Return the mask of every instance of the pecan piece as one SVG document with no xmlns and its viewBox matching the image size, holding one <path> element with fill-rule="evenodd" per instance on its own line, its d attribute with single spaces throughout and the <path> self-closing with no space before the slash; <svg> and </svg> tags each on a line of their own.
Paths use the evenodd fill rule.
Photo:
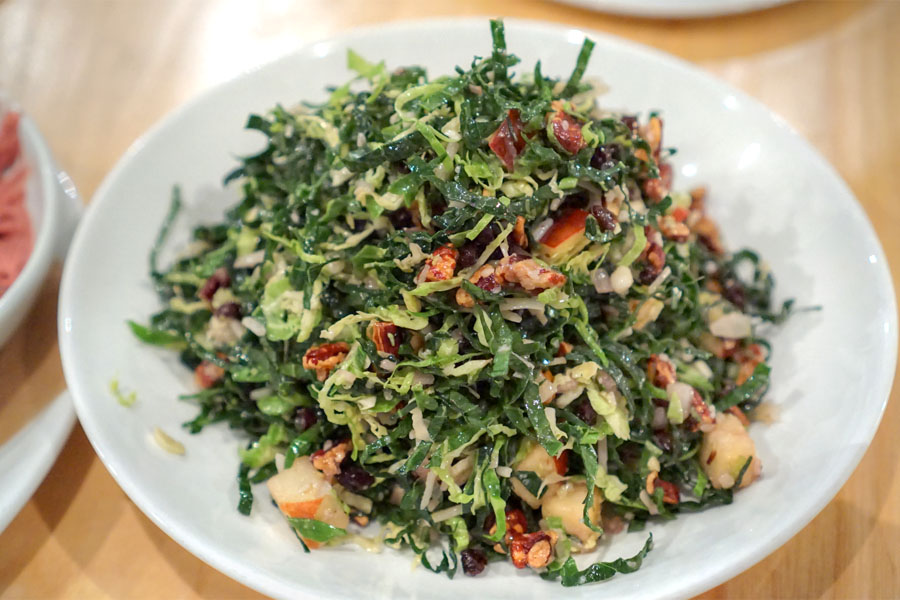
<svg viewBox="0 0 900 600">
<path fill-rule="evenodd" d="M 475 303 L 473 296 L 468 292 L 462 288 L 458 288 L 456 292 L 455 298 L 457 303 L 460 307 L 467 308 L 472 308 Z"/>
<path fill-rule="evenodd" d="M 658 218 L 658 223 L 661 233 L 667 238 L 677 242 L 683 242 L 687 240 L 690 234 L 690 229 L 682 222 L 678 221 L 674 215 L 666 215 Z"/>
<path fill-rule="evenodd" d="M 662 389 L 666 389 L 668 385 L 676 382 L 675 366 L 668 359 L 658 354 L 652 354 L 649 359 L 646 370 L 648 378 L 652 381 L 653 385 Z"/>
<path fill-rule="evenodd" d="M 526 566 L 537 569 L 544 567 L 550 563 L 555 541 L 553 532 L 538 531 L 515 536 L 509 545 L 511 562 L 520 569 Z"/>
<path fill-rule="evenodd" d="M 690 190 L 691 202 L 691 211 L 703 212 L 707 191 L 705 187 L 698 187 Z"/>
<path fill-rule="evenodd" d="M 447 245 L 441 247 L 434 251 L 430 257 L 426 260 L 426 265 L 424 269 L 425 277 L 425 281 L 442 281 L 452 278 L 456 267 L 457 258 L 459 254 L 457 250 L 451 245 Z"/>
<path fill-rule="evenodd" d="M 394 355 L 398 354 L 400 343 L 400 333 L 399 329 L 395 324 L 388 322 L 371 322 L 367 328 L 367 337 L 374 342 L 378 352 Z"/>
<path fill-rule="evenodd" d="M 351 447 L 350 441 L 344 440 L 332 446 L 328 450 L 322 449 L 314 452 L 310 457 L 313 467 L 322 472 L 329 481 L 341 472 L 341 464 L 347 456 Z"/>
<path fill-rule="evenodd" d="M 329 372 L 345 359 L 349 350 L 349 344 L 342 342 L 328 343 L 312 347 L 307 350 L 302 360 L 302 366 L 306 369 L 315 370 L 319 381 L 324 381 L 327 377 Z"/>
<path fill-rule="evenodd" d="M 703 215 L 693 227 L 693 231 L 697 234 L 699 241 L 711 251 L 716 254 L 724 254 L 724 249 L 720 237 L 719 231 L 717 225 L 709 218 Z"/>
<path fill-rule="evenodd" d="M 528 239 L 525 230 L 525 219 L 521 216 L 517 216 L 515 225 L 511 235 L 512 241 L 522 248 L 527 250 L 528 246 Z"/>
<path fill-rule="evenodd" d="M 694 388 L 691 403 L 692 407 L 703 424 L 713 424 L 716 422 L 715 413 L 715 409 L 703 401 L 703 400 L 699 393 Z"/>
<path fill-rule="evenodd" d="M 661 238 L 658 233 L 648 226 L 645 226 L 645 235 L 647 239 L 647 243 L 638 259 L 646 265 L 640 272 L 638 278 L 641 283 L 648 285 L 661 273 L 665 265 L 665 253 L 662 247 Z"/>
<path fill-rule="evenodd" d="M 646 489 L 649 494 L 653 494 L 657 487 L 663 488 L 663 502 L 670 504 L 678 504 L 680 500 L 680 493 L 677 486 L 672 483 L 659 478 L 657 471 L 652 471 L 648 476 L 646 480 Z"/>
<path fill-rule="evenodd" d="M 566 281 L 566 276 L 554 270 L 545 268 L 532 259 L 528 259 L 512 261 L 512 256 L 502 259 L 495 272 L 495 278 L 501 283 L 508 283 L 517 284 L 527 291 L 540 291 L 564 285 Z"/>
<path fill-rule="evenodd" d="M 485 264 L 478 269 L 469 279 L 470 282 L 484 290 L 493 293 L 498 293 L 501 291 L 500 284 L 495 277 L 495 267 L 489 264 Z M 458 304 L 464 308 L 471 308 L 475 302 L 471 294 L 462 288 L 458 288 L 455 298 Z"/>
<path fill-rule="evenodd" d="M 738 373 L 735 381 L 736 385 L 740 385 L 746 382 L 753 373 L 755 369 L 765 358 L 762 347 L 757 344 L 751 344 L 737 354 L 737 361 L 740 365 Z"/>
</svg>

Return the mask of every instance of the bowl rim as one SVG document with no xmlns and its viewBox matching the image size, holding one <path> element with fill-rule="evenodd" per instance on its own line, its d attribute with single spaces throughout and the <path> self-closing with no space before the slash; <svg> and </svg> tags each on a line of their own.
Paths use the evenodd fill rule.
<svg viewBox="0 0 900 600">
<path fill-rule="evenodd" d="M 890 303 L 886 326 L 893 334 L 883 364 L 890 367 L 873 396 L 882 398 L 877 415 L 857 439 L 866 441 L 855 448 L 841 468 L 835 471 L 831 484 L 789 524 L 744 555 L 742 560 L 731 561 L 709 571 L 701 578 L 685 578 L 683 584 L 664 593 L 660 597 L 689 597 L 706 591 L 749 569 L 793 537 L 821 512 L 847 481 L 869 447 L 882 419 L 892 389 L 897 356 L 897 303 L 894 285 L 882 245 L 864 209 L 842 177 L 814 146 L 776 112 L 745 92 L 697 65 L 655 48 L 608 33 L 567 24 L 530 19 L 504 18 L 507 29 L 530 30 L 571 40 L 575 36 L 585 36 L 621 47 L 642 59 L 703 78 L 714 90 L 732 95 L 744 106 L 768 118 L 803 148 L 811 162 L 830 175 L 841 198 L 837 199 L 869 234 L 878 267 L 874 280 L 879 289 L 885 291 Z M 315 598 L 310 591 L 288 587 L 274 577 L 260 575 L 252 566 L 190 534 L 168 521 L 144 497 L 141 486 L 127 475 L 127 463 L 117 458 L 114 451 L 102 443 L 102 423 L 91 416 L 89 386 L 78 374 L 73 336 L 67 330 L 70 307 L 75 301 L 76 287 L 68 260 L 61 281 L 58 326 L 62 363 L 78 415 L 95 451 L 126 494 L 161 529 L 187 550 L 225 575 L 253 589 L 274 597 Z M 132 160 L 149 141 L 184 115 L 250 74 L 284 61 L 319 44 L 349 45 L 358 37 L 396 34 L 413 29 L 470 28 L 485 26 L 485 16 L 471 17 L 443 17 L 405 20 L 355 27 L 307 42 L 276 58 L 240 71 L 197 94 L 168 112 L 140 136 L 120 158 L 96 191 L 72 243 L 72 255 L 77 256 L 88 242 L 87 232 L 98 213 L 114 200 L 109 191 L 129 167 Z"/>
<path fill-rule="evenodd" d="M 764 10 L 795 2 L 797 0 L 730 0 L 726 3 L 696 0 L 681 3 L 664 0 L 642 0 L 638 2 L 627 0 L 555 0 L 555 1 L 584 9 L 616 15 L 650 19 L 697 19 L 725 17 Z"/>
</svg>

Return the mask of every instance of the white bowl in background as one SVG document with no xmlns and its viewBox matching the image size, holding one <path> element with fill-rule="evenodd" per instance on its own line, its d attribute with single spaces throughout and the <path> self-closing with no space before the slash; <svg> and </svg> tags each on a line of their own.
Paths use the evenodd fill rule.
<svg viewBox="0 0 900 600">
<path fill-rule="evenodd" d="M 565 589 L 503 563 L 492 563 L 485 576 L 447 578 L 411 567 L 412 552 L 387 550 L 377 556 L 349 546 L 305 553 L 261 484 L 250 518 L 237 513 L 237 451 L 243 441 L 222 423 L 191 437 L 180 425 L 196 416 L 195 407 L 176 398 L 192 389 L 191 376 L 172 353 L 142 345 L 126 328 L 126 319 L 144 321 L 160 307 L 148 274 L 147 256 L 168 207 L 172 184 L 181 184 L 185 203 L 171 246 L 186 240 L 192 225 L 215 222 L 237 197 L 221 189 L 222 176 L 236 164 L 235 156 L 257 149 L 261 139 L 241 129 L 248 115 L 276 105 L 323 99 L 325 85 L 342 83 L 351 76 L 345 69 L 347 47 L 390 67 L 423 63 L 434 77 L 491 52 L 487 19 L 464 19 L 378 25 L 312 45 L 215 88 L 164 119 L 131 148 L 101 185 L 75 237 L 62 280 L 59 329 L 63 366 L 83 426 L 98 454 L 122 488 L 155 523 L 195 555 L 234 578 L 266 594 L 281 598 L 593 598 L 679 598 L 704 591 L 744 570 L 788 540 L 826 505 L 853 471 L 874 434 L 889 395 L 896 359 L 896 309 L 892 284 L 883 251 L 861 207 L 831 166 L 780 118 L 743 93 L 687 63 L 639 45 L 599 33 L 588 34 L 598 43 L 587 76 L 603 78 L 611 89 L 603 104 L 644 112 L 662 108 L 666 121 L 666 142 L 680 149 L 674 160 L 677 187 L 709 184 L 709 204 L 731 246 L 760 248 L 778 279 L 778 296 L 798 298 L 798 305 L 823 305 L 822 311 L 799 313 L 773 335 L 773 374 L 769 400 L 780 408 L 781 418 L 770 426 L 751 427 L 764 465 L 763 478 L 738 494 L 734 503 L 649 526 L 656 544 L 639 571 L 598 584 Z M 585 32 L 563 26 L 508 20 L 508 48 L 524 60 L 518 72 L 527 72 L 539 57 L 545 74 L 569 76 Z M 604 551 L 604 559 L 634 553 L 646 533 L 619 535 Z M 154 446 L 150 432 L 158 426 L 185 444 L 185 456 L 173 456 Z M 108 383 L 116 374 L 124 389 L 137 390 L 138 401 L 127 410 L 109 397 Z"/>
<path fill-rule="evenodd" d="M 647 18 L 659 18 L 678 19 L 720 17 L 761 10 L 796 1 L 794 0 L 556 0 L 562 3 L 579 6 L 588 9 L 615 14 Z"/>
<path fill-rule="evenodd" d="M 34 233 L 34 246 L 23 270 L 0 298 L 0 349 L 25 317 L 43 283 L 51 263 L 64 257 L 81 212 L 81 202 L 68 175 L 59 169 L 45 141 L 32 120 L 0 97 L 0 118 L 10 108 L 20 112 L 19 131 L 21 157 L 29 169 L 26 185 L 26 203 Z M 75 416 L 70 397 L 64 391 L 0 447 L 0 533 L 16 515 L 38 487 L 50 469 L 68 437 L 74 422 Z"/>
<path fill-rule="evenodd" d="M 30 308 L 53 260 L 63 258 L 81 211 L 81 204 L 71 180 L 57 166 L 46 143 L 32 120 L 25 114 L 21 114 L 19 129 L 21 157 L 26 163 L 29 170 L 26 186 L 26 203 L 34 233 L 34 243 L 31 254 L 22 271 L 0 298 L 0 347 L 11 336 Z M 0 117 L 9 107 L 0 102 Z"/>
</svg>

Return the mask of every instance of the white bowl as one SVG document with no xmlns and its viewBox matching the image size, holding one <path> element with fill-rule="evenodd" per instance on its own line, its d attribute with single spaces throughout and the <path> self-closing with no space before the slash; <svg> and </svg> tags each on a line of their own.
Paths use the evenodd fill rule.
<svg viewBox="0 0 900 600">
<path fill-rule="evenodd" d="M 221 177 L 235 164 L 234 155 L 257 149 L 261 139 L 240 129 L 249 112 L 324 96 L 323 87 L 346 80 L 345 53 L 349 46 L 371 60 L 385 59 L 388 65 L 423 64 L 436 76 L 491 50 L 488 23 L 480 19 L 403 23 L 362 30 L 308 47 L 217 87 L 171 115 L 142 138 L 117 165 L 99 189 L 76 236 L 62 281 L 59 332 L 64 369 L 84 428 L 99 455 L 124 490 L 153 521 L 191 552 L 234 578 L 262 592 L 279 598 L 506 598 L 587 597 L 645 598 L 680 597 L 702 592 L 744 570 L 790 538 L 829 501 L 854 469 L 876 430 L 889 393 L 896 357 L 895 299 L 884 255 L 865 214 L 834 170 L 783 121 L 749 97 L 688 64 L 658 52 L 600 33 L 588 76 L 602 76 L 612 89 L 604 104 L 638 110 L 665 109 L 667 143 L 680 147 L 675 168 L 679 185 L 710 184 L 710 204 L 732 246 L 749 245 L 763 251 L 779 280 L 778 295 L 797 297 L 799 306 L 821 304 L 822 311 L 800 313 L 775 334 L 770 401 L 782 409 L 778 423 L 752 428 L 764 466 L 764 478 L 738 494 L 734 504 L 650 526 L 657 544 L 640 571 L 595 585 L 565 589 L 505 564 L 492 564 L 485 577 L 448 579 L 411 567 L 412 553 L 387 550 L 378 556 L 350 547 L 305 553 L 260 485 L 251 518 L 237 514 L 237 450 L 242 442 L 223 425 L 190 437 L 179 425 L 195 416 L 195 408 L 175 397 L 192 389 L 191 377 L 172 354 L 142 345 L 127 330 L 125 319 L 146 320 L 159 306 L 147 273 L 147 255 L 167 208 L 171 184 L 181 183 L 186 206 L 172 246 L 185 241 L 191 225 L 215 221 L 237 196 L 220 188 Z M 523 58 L 525 72 L 540 57 L 544 72 L 567 77 L 585 34 L 559 26 L 508 20 L 508 47 Z M 153 444 L 149 432 L 157 425 L 186 445 L 184 457 L 168 455 Z M 138 402 L 126 410 L 108 396 L 108 381 L 117 373 L 123 387 L 138 391 Z M 643 541 L 644 533 L 616 537 L 604 556 L 630 555 Z"/>
<path fill-rule="evenodd" d="M 74 187 L 66 174 L 59 170 L 46 143 L 32 120 L 22 113 L 19 124 L 21 154 L 29 169 L 26 187 L 26 205 L 30 215 L 35 235 L 32 252 L 25 266 L 13 283 L 0 298 L 0 347 L 9 338 L 27 313 L 41 285 L 54 258 L 61 259 L 65 253 L 80 212 L 80 202 Z M 0 102 L 0 117 L 5 112 L 4 103 Z"/>
<path fill-rule="evenodd" d="M 788 3 L 795 0 L 556 0 L 563 3 L 574 5 L 593 10 L 623 15 L 650 18 L 675 18 L 680 19 L 724 16 L 765 9 Z"/>
</svg>

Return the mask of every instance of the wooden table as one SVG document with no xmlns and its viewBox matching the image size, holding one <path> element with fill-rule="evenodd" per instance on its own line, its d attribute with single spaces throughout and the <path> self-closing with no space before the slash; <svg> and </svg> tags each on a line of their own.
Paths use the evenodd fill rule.
<svg viewBox="0 0 900 600">
<path fill-rule="evenodd" d="M 302 45 L 361 24 L 437 15 L 501 15 L 550 20 L 609 32 L 648 44 L 696 62 L 771 106 L 813 143 L 836 167 L 863 204 L 893 262 L 895 277 L 900 274 L 900 120 L 894 111 L 900 108 L 900 2 L 805 2 L 741 16 L 691 21 L 629 19 L 594 13 L 549 2 L 465 0 L 438 1 L 269 0 L 257 3 L 233 0 L 0 0 L 0 88 L 19 100 L 39 124 L 62 166 L 69 172 L 87 200 L 127 146 L 160 117 L 200 91 L 243 70 Z M 202 563 L 161 532 L 125 497 L 96 456 L 81 429 L 76 427 L 47 480 L 0 538 L 0 597 L 14 598 L 250 598 L 258 595 Z M 707 598 L 853 598 L 900 597 L 900 397 L 896 388 L 876 438 L 856 472 L 826 509 L 785 546 L 754 567 L 703 596 Z M 0 443 L 64 387 L 54 329 L 59 270 L 52 274 L 22 329 L 0 353 Z"/>
</svg>

